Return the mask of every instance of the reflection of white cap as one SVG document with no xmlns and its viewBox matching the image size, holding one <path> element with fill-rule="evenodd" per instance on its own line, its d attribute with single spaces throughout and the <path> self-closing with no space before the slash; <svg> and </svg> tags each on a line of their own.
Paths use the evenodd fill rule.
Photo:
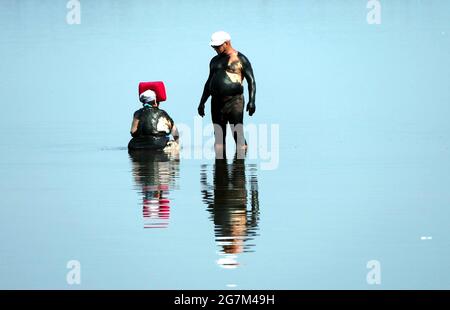
<svg viewBox="0 0 450 310">
<path fill-rule="evenodd" d="M 211 40 L 210 45 L 213 46 L 219 46 L 223 44 L 224 42 L 232 40 L 231 39 L 231 37 L 227 32 L 223 31 L 218 31 L 214 33 L 213 33 L 211 37 Z"/>
<path fill-rule="evenodd" d="M 146 90 L 141 94 L 139 98 L 142 103 L 147 104 L 151 103 L 156 100 L 156 93 L 154 91 L 150 90 Z"/>
<path fill-rule="evenodd" d="M 237 259 L 237 256 L 235 255 L 231 255 L 227 254 L 223 257 L 219 258 L 216 262 L 219 266 L 225 269 L 234 269 L 238 267 L 239 265 L 239 264 L 236 259 Z"/>
</svg>

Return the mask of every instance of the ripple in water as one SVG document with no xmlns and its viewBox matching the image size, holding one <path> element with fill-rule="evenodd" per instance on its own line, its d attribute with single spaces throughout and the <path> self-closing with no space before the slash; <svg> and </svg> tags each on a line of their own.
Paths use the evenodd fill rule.
<svg viewBox="0 0 450 310">
<path fill-rule="evenodd" d="M 144 222 L 144 228 L 165 228 L 169 226 L 170 212 L 170 192 L 178 187 L 177 181 L 179 177 L 179 159 L 178 155 L 169 154 L 161 151 L 130 151 L 129 154 L 132 164 L 132 172 L 135 182 L 139 188 L 142 198 L 142 210 Z"/>
<path fill-rule="evenodd" d="M 245 164 L 245 159 L 237 159 L 236 156 L 230 164 L 226 159 L 216 159 L 213 166 L 202 165 L 201 170 L 202 197 L 205 204 L 210 215 L 209 218 L 214 224 L 215 241 L 219 249 L 220 258 L 216 261 L 222 268 L 236 268 L 239 264 L 237 260 L 240 253 L 249 252 L 253 252 L 255 245 L 253 241 L 258 234 L 259 210 L 258 184 L 256 164 Z M 208 171 L 212 168 L 212 172 Z"/>
</svg>

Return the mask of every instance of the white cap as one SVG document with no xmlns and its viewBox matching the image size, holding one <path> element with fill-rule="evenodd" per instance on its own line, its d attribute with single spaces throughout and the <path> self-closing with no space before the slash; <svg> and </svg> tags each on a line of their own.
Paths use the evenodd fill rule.
<svg viewBox="0 0 450 310">
<path fill-rule="evenodd" d="M 211 39 L 210 45 L 213 46 L 219 46 L 223 44 L 224 42 L 232 40 L 231 39 L 231 37 L 227 32 L 223 31 L 217 31 L 212 34 Z"/>
<path fill-rule="evenodd" d="M 154 91 L 150 90 L 147 90 L 142 93 L 141 93 L 139 98 L 142 103 L 147 104 L 151 103 L 156 100 L 156 94 Z"/>
</svg>

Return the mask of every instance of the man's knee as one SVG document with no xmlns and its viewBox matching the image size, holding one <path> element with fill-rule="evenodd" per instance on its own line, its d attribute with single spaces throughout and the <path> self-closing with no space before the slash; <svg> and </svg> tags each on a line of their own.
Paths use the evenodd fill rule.
<svg viewBox="0 0 450 310">
<path fill-rule="evenodd" d="M 225 130 L 224 127 L 219 124 L 213 124 L 214 128 L 214 134 L 216 143 L 225 143 L 226 132 L 226 128 Z"/>
<path fill-rule="evenodd" d="M 225 145 L 220 143 L 216 143 L 214 146 L 215 154 L 215 158 L 218 159 L 223 159 L 227 156 L 226 155 Z"/>
<path fill-rule="evenodd" d="M 230 125 L 232 133 L 233 133 L 234 140 L 235 140 L 237 144 L 241 145 L 245 144 L 243 125 L 244 124 L 238 123 L 239 124 L 234 124 Z"/>
</svg>

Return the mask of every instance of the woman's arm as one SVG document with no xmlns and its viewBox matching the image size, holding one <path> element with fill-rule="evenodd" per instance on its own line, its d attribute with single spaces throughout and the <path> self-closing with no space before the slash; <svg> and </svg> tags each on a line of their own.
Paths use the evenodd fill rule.
<svg viewBox="0 0 450 310">
<path fill-rule="evenodd" d="M 134 117 L 133 116 L 132 126 L 131 124 L 130 134 L 134 137 L 135 137 L 139 136 L 139 125 L 138 127 L 139 123 L 139 119 L 138 119 Z"/>
<path fill-rule="evenodd" d="M 174 124 L 172 128 L 171 133 L 173 137 L 175 142 L 178 143 L 179 143 L 179 133 L 177 128 L 175 124 Z"/>
</svg>

